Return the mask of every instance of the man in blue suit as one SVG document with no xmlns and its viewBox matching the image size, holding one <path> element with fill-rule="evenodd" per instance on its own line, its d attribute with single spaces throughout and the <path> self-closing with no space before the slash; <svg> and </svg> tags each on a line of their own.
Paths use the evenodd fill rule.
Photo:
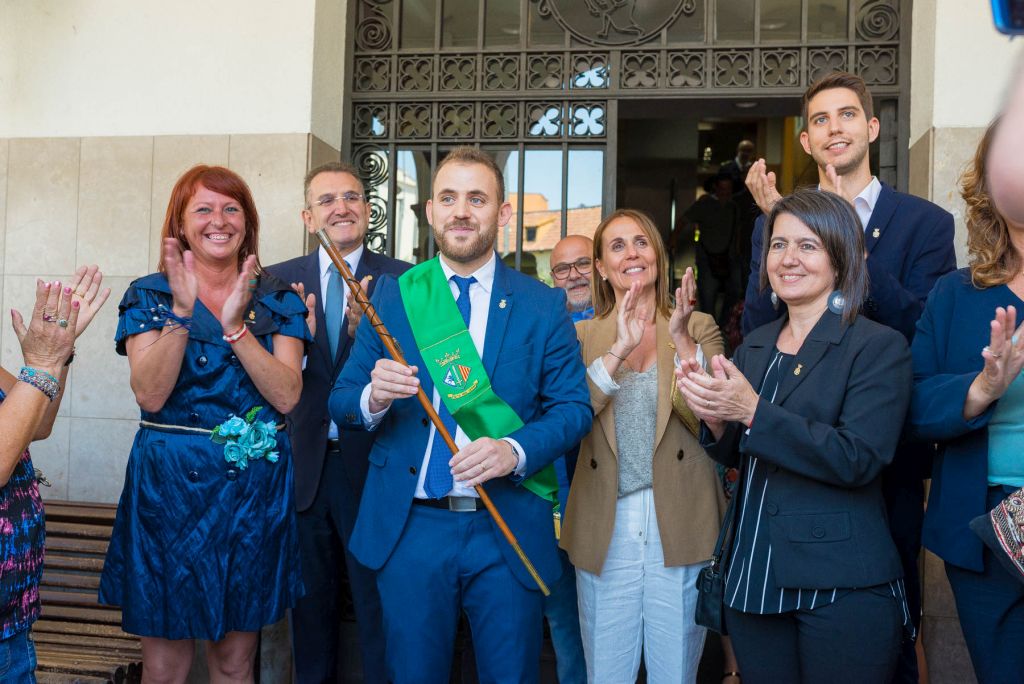
<svg viewBox="0 0 1024 684">
<path fill-rule="evenodd" d="M 376 430 L 369 475 L 350 549 L 362 563 L 377 571 L 383 610 L 389 675 L 394 684 L 448 682 L 457 622 L 461 611 L 468 613 L 481 681 L 534 682 L 539 678 L 542 602 L 538 587 L 475 494 L 474 485 L 482 484 L 546 584 L 552 584 L 562 571 L 552 530 L 552 502 L 532 492 L 537 475 L 590 431 L 592 413 L 576 336 L 565 310 L 566 295 L 504 266 L 493 251 L 497 230 L 511 218 L 512 208 L 504 199 L 502 172 L 487 154 L 463 146 L 450 152 L 436 168 L 427 212 L 441 256 L 417 266 L 400 279 L 382 278 L 373 297 L 376 311 L 412 366 L 406 368 L 388 357 L 374 327 L 365 322 L 358 329 L 354 349 L 331 394 L 330 414 L 342 427 Z M 455 407 L 458 429 L 447 408 L 454 397 L 474 390 L 476 379 L 464 392 L 453 392 L 459 378 L 436 385 L 426 362 L 443 366 L 461 354 L 464 359 L 447 370 L 486 374 L 495 395 L 521 427 L 501 435 L 470 440 L 465 431 L 479 431 L 462 418 L 472 402 Z M 443 359 L 422 352 L 416 338 L 453 323 L 464 345 Z M 459 450 L 453 457 L 412 394 L 421 386 L 450 428 Z M 427 310 L 412 303 L 429 290 L 438 298 Z"/>
<path fill-rule="evenodd" d="M 386 682 L 381 611 L 374 573 L 356 561 L 347 550 L 367 473 L 369 452 L 374 438 L 371 433 L 347 433 L 342 436 L 327 414 L 328 395 L 352 348 L 352 338 L 362 311 L 352 304 L 348 286 L 336 273 L 323 247 L 306 255 L 267 268 L 271 274 L 295 286 L 305 295 L 315 321 L 314 343 L 308 348 L 300 402 L 287 418 L 294 454 L 294 476 L 303 579 L 307 592 L 292 611 L 293 643 L 298 684 L 331 684 L 344 678 L 346 665 L 339 662 L 339 640 L 344 600 L 341 583 L 343 567 L 347 570 L 359 634 L 364 682 Z M 305 177 L 302 219 L 310 235 L 323 227 L 366 290 L 372 293 L 374 285 L 383 274 L 401 274 L 411 265 L 364 249 L 370 211 L 357 170 L 347 163 L 334 162 L 313 169 Z"/>
<path fill-rule="evenodd" d="M 819 188 L 840 194 L 851 202 L 864 227 L 870 290 L 861 310 L 865 315 L 902 333 L 910 341 L 934 281 L 956 267 L 953 243 L 954 224 L 952 214 L 925 200 L 895 191 L 871 175 L 867 146 L 879 135 L 879 120 L 873 116 L 872 98 L 862 78 L 851 73 L 835 72 L 812 84 L 803 96 L 805 129 L 800 136 L 802 146 L 818 165 Z M 903 563 L 908 602 L 916 628 L 920 624 L 920 588 L 917 567 L 923 517 L 923 479 L 927 478 L 933 453 L 931 445 L 903 443 L 884 474 L 883 485 L 892 534 Z M 744 334 L 781 316 L 783 306 L 775 306 L 770 292 L 760 290 L 764 216 L 757 220 L 752 239 L 751 271 L 747 287 L 742 324 Z M 757 161 L 748 175 L 747 184 L 765 214 L 779 197 L 773 173 L 766 173 L 764 160 Z M 908 641 L 901 655 L 894 682 L 918 682 L 917 665 L 913 644 Z"/>
</svg>

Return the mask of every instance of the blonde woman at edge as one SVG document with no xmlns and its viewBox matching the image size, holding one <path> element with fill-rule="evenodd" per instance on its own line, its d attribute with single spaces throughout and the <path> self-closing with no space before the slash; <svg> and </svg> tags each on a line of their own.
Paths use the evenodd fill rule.
<svg viewBox="0 0 1024 684">
<path fill-rule="evenodd" d="M 621 208 L 599 224 L 594 237 L 594 293 L 595 319 L 577 323 L 595 417 L 591 433 L 583 439 L 560 543 L 576 566 L 581 628 L 590 684 L 636 681 L 642 649 L 649 683 L 694 682 L 706 632 L 694 623 L 697 575 L 712 554 L 726 502 L 716 469 L 697 441 L 698 421 L 678 395 L 672 378 L 677 359 L 704 359 L 723 352 L 722 336 L 711 316 L 694 311 L 695 286 L 692 270 L 688 269 L 672 305 L 669 294 L 668 259 L 664 244 L 652 220 L 642 212 Z"/>
</svg>

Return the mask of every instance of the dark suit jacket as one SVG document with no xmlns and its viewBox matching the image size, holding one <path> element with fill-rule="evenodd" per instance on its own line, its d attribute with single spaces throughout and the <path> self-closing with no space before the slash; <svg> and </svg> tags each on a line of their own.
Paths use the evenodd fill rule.
<svg viewBox="0 0 1024 684">
<path fill-rule="evenodd" d="M 526 474 L 528 478 L 576 445 L 591 430 L 592 414 L 577 336 L 566 312 L 565 293 L 516 272 L 497 258 L 482 359 L 494 390 L 522 419 L 524 426 L 508 435 L 522 446 L 526 460 Z M 350 549 L 356 559 L 371 569 L 381 569 L 402 537 L 414 495 L 430 432 L 427 417 L 415 396 L 394 402 L 376 429 L 377 438 L 370 453 L 370 468 Z M 562 573 L 551 522 L 552 504 L 525 490 L 513 476 L 489 480 L 484 487 L 545 582 L 552 582 Z M 360 325 L 352 354 L 330 396 L 330 413 L 341 428 L 364 429 L 359 400 L 377 360 L 386 356 L 379 337 L 365 319 Z M 378 314 L 403 351 L 409 365 L 425 368 L 415 342 L 396 281 L 386 276 L 378 286 L 373 299 Z M 536 589 L 535 583 L 491 520 L 498 545 L 512 572 L 525 587 Z M 434 388 L 429 375 L 422 369 L 418 376 L 428 398 Z"/>
<path fill-rule="evenodd" d="M 840 317 L 826 310 L 795 357 L 793 371 L 782 378 L 774 403 L 761 398 L 748 435 L 742 425 L 730 422 L 722 438 L 715 443 L 705 426 L 701 440 L 710 456 L 728 466 L 738 466 L 741 453 L 759 458 L 769 468 L 769 499 L 765 500 L 772 550 L 772 567 L 781 586 L 797 588 L 869 587 L 903 576 L 899 555 L 891 538 L 881 488 L 881 472 L 893 458 L 910 400 L 912 371 L 908 346 L 901 335 L 860 315 L 851 326 L 844 323 Z M 736 353 L 735 362 L 752 386 L 759 387 L 774 353 L 777 336 L 787 318 L 783 317 L 750 333 Z"/>
<path fill-rule="evenodd" d="M 883 184 L 865 233 L 865 245 L 869 255 L 867 262 L 870 279 L 870 292 L 861 310 L 868 317 L 900 332 L 910 341 L 928 295 L 937 278 L 957 268 L 953 243 L 954 223 L 952 215 L 929 201 L 893 190 L 890 186 Z M 759 285 L 765 217 L 758 218 L 752 238 L 751 270 L 746 292 L 742 329 L 744 334 L 779 317 L 780 313 L 771 304 L 769 291 L 761 292 Z"/>
<path fill-rule="evenodd" d="M 314 343 L 307 349 L 307 362 L 303 374 L 303 389 L 298 406 L 286 417 L 294 455 L 294 476 L 297 511 L 304 511 L 312 505 L 317 493 L 322 472 L 329 427 L 327 407 L 330 390 L 349 355 L 353 340 L 344 332 L 347 322 L 343 320 L 343 330 L 336 358 L 330 358 L 320 283 L 319 249 L 309 254 L 266 268 L 270 273 L 287 283 L 302 282 L 306 292 L 316 294 L 316 333 Z M 358 497 L 365 481 L 368 464 L 367 457 L 373 442 L 373 435 L 369 433 L 343 433 L 342 450 L 353 494 Z M 358 281 L 367 275 L 373 276 L 367 285 L 368 295 L 372 295 L 379 278 L 385 274 L 399 275 L 412 267 L 407 263 L 364 249 L 355 276 Z"/>
</svg>

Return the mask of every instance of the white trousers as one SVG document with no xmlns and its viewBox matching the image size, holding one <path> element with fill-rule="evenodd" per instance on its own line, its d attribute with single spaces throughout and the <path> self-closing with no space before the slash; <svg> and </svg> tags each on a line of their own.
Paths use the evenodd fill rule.
<svg viewBox="0 0 1024 684">
<path fill-rule="evenodd" d="M 653 489 L 647 488 L 618 499 L 613 534 L 601 576 L 577 569 L 577 584 L 581 632 L 590 684 L 620 684 L 636 681 L 642 649 L 649 684 L 678 684 L 694 682 L 707 630 L 693 623 L 697 596 L 695 584 L 699 571 L 706 563 L 666 568 L 654 506 Z"/>
</svg>

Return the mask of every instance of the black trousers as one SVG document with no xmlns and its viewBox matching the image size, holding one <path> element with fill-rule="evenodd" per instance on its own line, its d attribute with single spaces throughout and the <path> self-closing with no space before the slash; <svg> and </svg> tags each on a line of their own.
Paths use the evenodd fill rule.
<svg viewBox="0 0 1024 684">
<path fill-rule="evenodd" d="M 341 624 L 346 609 L 342 578 L 347 571 L 359 636 L 364 683 L 371 684 L 387 682 L 380 599 L 374 572 L 358 563 L 347 549 L 358 511 L 361 483 L 351 482 L 341 452 L 328 452 L 317 495 L 311 507 L 297 515 L 303 578 L 306 594 L 292 610 L 293 647 L 297 684 L 333 684 L 342 680 L 345 664 L 339 661 Z"/>
<path fill-rule="evenodd" d="M 903 635 L 903 612 L 887 585 L 879 587 L 855 590 L 828 606 L 773 615 L 749 614 L 726 608 L 726 625 L 734 647 L 744 684 L 791 684 L 828 682 L 832 684 L 887 684 L 893 675 Z"/>
</svg>

